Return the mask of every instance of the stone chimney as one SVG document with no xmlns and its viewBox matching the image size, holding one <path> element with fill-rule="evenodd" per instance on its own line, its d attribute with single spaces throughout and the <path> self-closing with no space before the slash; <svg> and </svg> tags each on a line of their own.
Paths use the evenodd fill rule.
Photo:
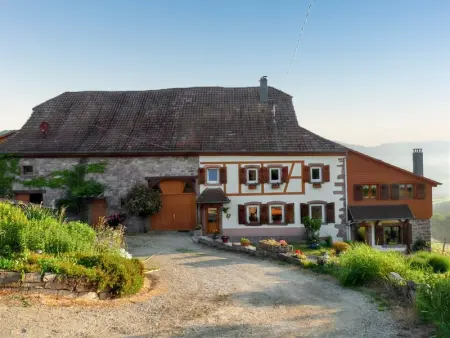
<svg viewBox="0 0 450 338">
<path fill-rule="evenodd" d="M 422 149 L 413 149 L 413 173 L 417 175 L 423 176 L 423 154 Z"/>
<path fill-rule="evenodd" d="M 267 103 L 268 101 L 268 85 L 267 76 L 263 76 L 260 80 L 260 102 L 263 103 Z"/>
</svg>

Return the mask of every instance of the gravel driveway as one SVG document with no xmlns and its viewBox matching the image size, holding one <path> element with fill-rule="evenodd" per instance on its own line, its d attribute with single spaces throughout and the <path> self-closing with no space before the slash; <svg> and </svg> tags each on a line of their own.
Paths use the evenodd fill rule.
<svg viewBox="0 0 450 338">
<path fill-rule="evenodd" d="M 378 312 L 377 304 L 371 303 L 368 298 L 359 292 L 343 288 L 325 276 L 318 276 L 296 267 L 199 246 L 193 243 L 188 235 L 175 233 L 128 236 L 129 251 L 135 256 L 146 257 L 157 254 L 146 263 L 159 264 L 160 270 L 152 274 L 159 279 L 153 296 L 147 300 L 112 306 L 52 306 L 36 303 L 26 304 L 6 302 L 6 296 L 0 297 L 0 337 L 74 337 L 246 337 L 397 337 L 401 335 L 395 321 L 388 312 Z"/>
</svg>

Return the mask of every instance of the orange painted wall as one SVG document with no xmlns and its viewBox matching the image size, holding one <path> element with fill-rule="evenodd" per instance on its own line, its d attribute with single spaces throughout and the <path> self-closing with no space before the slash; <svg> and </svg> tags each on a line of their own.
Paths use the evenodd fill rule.
<svg viewBox="0 0 450 338">
<path fill-rule="evenodd" d="M 347 158 L 347 166 L 348 202 L 350 206 L 367 205 L 385 205 L 408 204 L 415 217 L 419 219 L 427 219 L 432 217 L 432 188 L 431 184 L 419 178 L 383 164 L 366 157 L 353 152 L 349 151 Z M 426 183 L 426 192 L 425 199 L 397 200 L 388 200 L 366 199 L 359 201 L 355 201 L 353 195 L 354 191 L 353 188 L 354 184 L 402 184 L 407 183 L 411 184 L 418 183 Z"/>
</svg>

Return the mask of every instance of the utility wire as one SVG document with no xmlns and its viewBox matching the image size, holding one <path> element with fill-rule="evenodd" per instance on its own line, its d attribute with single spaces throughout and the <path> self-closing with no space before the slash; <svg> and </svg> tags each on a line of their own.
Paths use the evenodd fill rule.
<svg viewBox="0 0 450 338">
<path fill-rule="evenodd" d="M 309 15 L 311 11 L 312 5 L 314 1 L 315 0 L 310 0 L 309 6 L 306 14 L 305 19 L 298 38 L 296 46 L 288 67 L 281 89 L 283 89 L 285 83 L 292 66 L 293 62 L 297 52 L 305 27 L 307 23 Z"/>
</svg>

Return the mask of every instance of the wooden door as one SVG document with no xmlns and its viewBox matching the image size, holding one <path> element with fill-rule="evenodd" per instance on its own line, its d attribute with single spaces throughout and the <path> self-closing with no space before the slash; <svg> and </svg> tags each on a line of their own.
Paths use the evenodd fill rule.
<svg viewBox="0 0 450 338">
<path fill-rule="evenodd" d="M 207 234 L 212 234 L 216 231 L 220 231 L 220 211 L 218 207 L 207 207 L 206 210 Z"/>
<path fill-rule="evenodd" d="M 150 230 L 191 230 L 195 229 L 196 221 L 196 193 L 184 193 L 185 182 L 177 180 L 165 180 L 167 181 L 160 182 L 162 206 L 161 210 L 156 214 L 151 217 L 150 226 Z"/>
<path fill-rule="evenodd" d="M 91 201 L 90 206 L 90 211 L 91 209 L 90 216 L 90 223 L 92 226 L 96 226 L 100 224 L 102 218 L 103 218 L 107 216 L 107 205 L 106 200 L 102 199 L 96 199 Z"/>
</svg>

